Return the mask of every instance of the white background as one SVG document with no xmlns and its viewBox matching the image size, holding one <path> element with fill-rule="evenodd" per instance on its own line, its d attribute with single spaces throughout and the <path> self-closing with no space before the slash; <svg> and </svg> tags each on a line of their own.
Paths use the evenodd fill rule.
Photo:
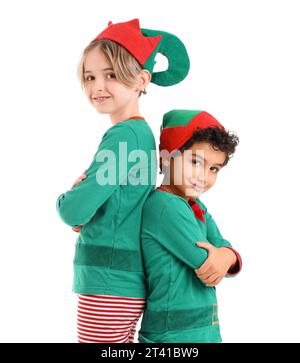
<svg viewBox="0 0 300 363">
<path fill-rule="evenodd" d="M 202 198 L 224 234 L 241 253 L 244 264 L 243 271 L 238 277 L 224 281 L 218 288 L 221 328 L 224 342 L 300 342 L 299 289 L 299 183 L 300 62 L 299 43 L 299 1 L 286 0 L 154 1 L 18 1 L 10 0 L 0 4 L 1 86 L 1 181 L 0 322 L 0 342 L 76 342 L 76 295 L 71 292 L 74 245 L 77 235 L 59 219 L 55 207 L 57 197 L 69 189 L 74 181 L 90 163 L 105 130 L 111 126 L 106 116 L 100 116 L 89 104 L 81 90 L 76 75 L 77 64 L 82 50 L 110 21 L 119 22 L 139 18 L 142 27 L 163 30 L 174 33 L 185 43 L 191 59 L 190 72 L 184 83 L 165 89 L 150 84 L 147 96 L 141 98 L 141 110 L 158 138 L 162 114 L 173 108 L 203 109 L 211 113 L 230 129 L 238 133 L 241 142 L 236 154 L 219 176 L 217 185 Z"/>
</svg>

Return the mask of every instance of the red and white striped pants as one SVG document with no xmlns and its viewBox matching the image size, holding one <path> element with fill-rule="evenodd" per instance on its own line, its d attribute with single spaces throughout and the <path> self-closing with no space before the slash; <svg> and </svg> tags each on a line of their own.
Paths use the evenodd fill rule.
<svg viewBox="0 0 300 363">
<path fill-rule="evenodd" d="M 104 295 L 78 295 L 79 299 L 78 303 L 77 326 L 79 343 L 133 343 L 136 325 L 144 310 L 145 306 L 145 299 L 141 298 L 132 298 Z"/>
</svg>

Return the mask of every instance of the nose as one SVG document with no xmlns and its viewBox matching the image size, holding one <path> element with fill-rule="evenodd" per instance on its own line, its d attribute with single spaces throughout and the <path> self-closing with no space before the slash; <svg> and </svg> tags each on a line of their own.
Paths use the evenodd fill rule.
<svg viewBox="0 0 300 363">
<path fill-rule="evenodd" d="M 197 170 L 197 173 L 196 178 L 198 183 L 204 187 L 207 182 L 208 178 L 208 174 L 209 170 L 205 167 L 203 166 Z"/>
<path fill-rule="evenodd" d="M 102 77 L 97 77 L 94 83 L 94 90 L 100 92 L 98 91 L 103 91 L 105 87 L 104 80 L 103 81 Z"/>
</svg>

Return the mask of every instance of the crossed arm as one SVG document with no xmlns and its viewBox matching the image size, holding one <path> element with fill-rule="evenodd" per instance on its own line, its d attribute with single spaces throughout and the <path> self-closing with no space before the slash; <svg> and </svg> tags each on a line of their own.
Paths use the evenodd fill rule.
<svg viewBox="0 0 300 363">
<path fill-rule="evenodd" d="M 77 179 L 70 190 L 60 195 L 57 200 L 56 207 L 58 214 L 64 222 L 78 231 L 82 225 L 88 223 L 98 210 L 111 196 L 115 191 L 127 178 L 127 167 L 132 166 L 129 162 L 125 164 L 122 159 L 128 160 L 128 156 L 132 150 L 137 149 L 137 142 L 135 133 L 130 129 L 120 123 L 112 127 L 105 133 L 89 167 L 82 176 Z M 108 171 L 112 171 L 112 180 L 106 180 L 105 176 Z M 125 152 L 122 148 L 125 143 Z"/>
<path fill-rule="evenodd" d="M 200 227 L 187 206 L 185 210 L 178 200 L 177 203 L 169 204 L 165 211 L 160 217 L 160 230 L 161 234 L 158 239 L 162 245 L 178 258 L 192 268 L 201 281 L 209 287 L 219 284 L 225 276 L 235 276 L 240 270 L 242 265 L 240 256 L 231 246 L 230 242 L 223 238 L 216 224 L 210 214 L 206 211 L 206 224 Z"/>
<path fill-rule="evenodd" d="M 238 258 L 236 254 L 232 249 L 225 246 L 223 247 L 216 247 L 209 243 L 205 242 L 197 242 L 197 246 L 206 249 L 208 252 L 208 258 L 199 268 L 194 270 L 196 274 L 202 281 L 206 286 L 211 287 L 218 285 L 226 275 L 234 275 L 241 269 L 236 265 L 239 263 Z M 230 271 L 238 271 L 235 273 L 230 274 Z"/>
<path fill-rule="evenodd" d="M 197 242 L 196 245 L 203 250 L 207 250 L 207 254 L 201 254 L 201 263 L 200 267 L 194 269 L 195 273 L 198 277 L 206 286 L 211 287 L 218 285 L 225 276 L 235 276 L 240 271 L 242 263 L 239 254 L 233 249 L 228 241 L 224 240 L 216 224 L 210 214 L 207 211 L 206 216 L 206 224 L 208 241 Z M 186 254 L 177 250 L 175 245 L 173 253 L 182 259 L 189 258 L 184 255 Z M 77 178 L 72 187 L 73 188 L 87 177 L 84 172 L 79 178 Z M 71 227 L 76 232 L 80 232 L 82 226 Z M 192 230 L 197 226 L 191 225 Z M 188 246 L 184 246 L 185 249 Z M 173 225 L 177 225 L 173 223 Z"/>
<path fill-rule="evenodd" d="M 217 286 L 225 276 L 234 276 L 241 270 L 242 262 L 239 254 L 232 248 L 230 243 L 223 238 L 214 220 L 207 210 L 205 206 L 203 205 L 206 212 L 205 214 L 206 218 L 207 238 L 209 243 L 197 242 L 197 247 L 205 248 L 208 252 L 208 259 L 199 268 L 195 270 L 196 275 L 208 286 Z"/>
</svg>

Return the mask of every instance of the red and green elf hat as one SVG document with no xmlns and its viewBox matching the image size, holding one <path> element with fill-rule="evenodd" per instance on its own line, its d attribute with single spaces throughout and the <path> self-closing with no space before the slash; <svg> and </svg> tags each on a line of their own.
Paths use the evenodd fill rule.
<svg viewBox="0 0 300 363">
<path fill-rule="evenodd" d="M 127 22 L 114 24 L 111 22 L 108 23 L 108 27 L 97 36 L 94 40 L 103 39 L 109 39 L 121 45 L 129 51 L 145 69 L 149 71 L 152 75 L 151 82 L 161 86 L 170 86 L 180 82 L 187 76 L 190 67 L 189 58 L 185 47 L 181 40 L 174 35 L 163 31 L 145 29 L 141 29 L 138 18 Z M 157 72 L 153 72 L 156 54 L 160 53 L 167 57 L 169 65 L 167 71 Z"/>
<path fill-rule="evenodd" d="M 225 131 L 225 129 L 213 116 L 208 113 L 204 111 L 194 110 L 172 110 L 163 115 L 163 122 L 161 126 L 160 142 L 159 151 L 166 150 L 170 153 L 177 150 L 181 147 L 191 138 L 193 134 L 198 128 L 203 129 L 210 127 L 217 127 Z"/>
</svg>

